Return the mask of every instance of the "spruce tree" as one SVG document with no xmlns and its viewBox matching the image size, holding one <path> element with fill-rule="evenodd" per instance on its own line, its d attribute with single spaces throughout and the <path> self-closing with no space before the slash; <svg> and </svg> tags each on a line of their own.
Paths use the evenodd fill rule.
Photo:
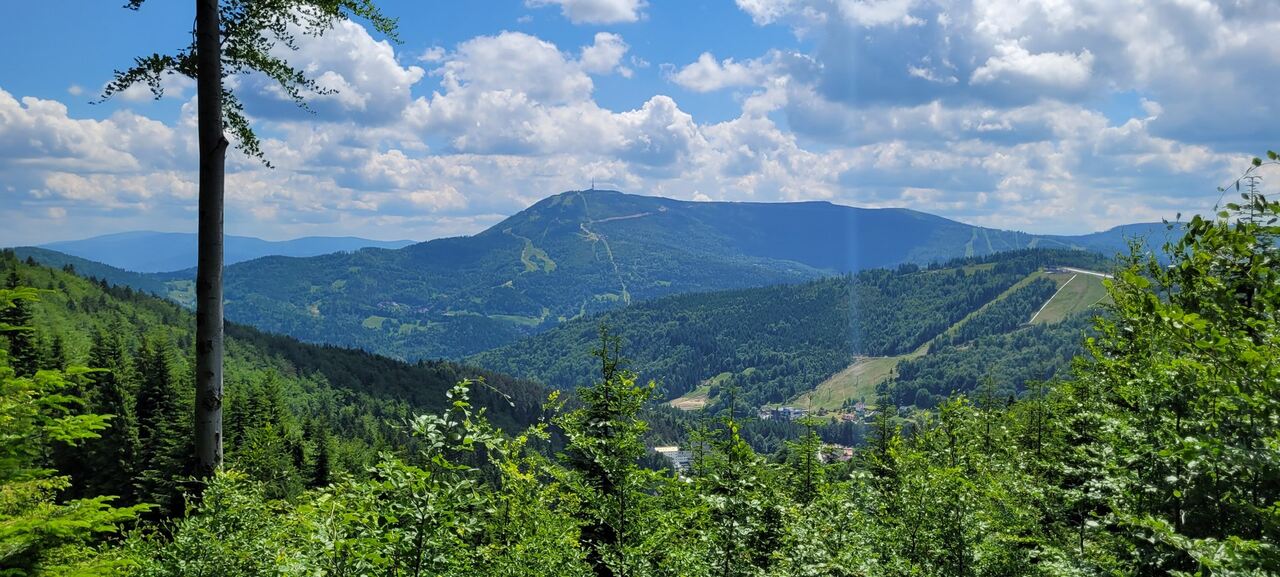
<svg viewBox="0 0 1280 577">
<path fill-rule="evenodd" d="M 133 520 L 143 507 L 115 508 L 110 497 L 95 496 L 68 501 L 60 497 L 59 492 L 67 487 L 67 479 L 48 469 L 45 458 L 53 444 L 74 444 L 93 437 L 106 426 L 108 419 L 101 415 L 85 414 L 69 415 L 73 400 L 61 392 L 84 374 L 82 369 L 43 372 L 36 378 L 18 377 L 9 366 L 7 353 L 0 350 L 0 424 L 4 425 L 0 439 L 0 574 L 17 576 L 58 575 L 115 575 L 121 567 L 117 554 L 106 554 L 85 545 L 118 531 L 122 524 Z M 7 311 L 16 302 L 36 299 L 34 289 L 0 289 L 0 313 Z M 0 322 L 0 333 L 10 332 L 17 327 Z"/>
<path fill-rule="evenodd" d="M 84 446 L 84 467 L 89 473 L 76 480 L 86 495 L 104 494 L 117 495 L 124 503 L 134 502 L 133 479 L 133 467 L 137 457 L 138 439 L 131 397 L 125 385 L 129 367 L 118 335 L 98 333 L 94 338 L 90 351 L 90 366 L 100 370 L 89 375 L 89 408 L 93 413 L 113 415 L 112 419 L 100 433 L 100 438 L 86 440 Z"/>
<path fill-rule="evenodd" d="M 311 472 L 307 486 L 313 488 L 330 485 L 332 473 L 331 468 L 330 441 L 327 429 L 324 425 L 317 424 L 315 420 L 307 419 L 304 428 L 305 439 L 313 445 Z"/>
<path fill-rule="evenodd" d="M 329 444 L 330 443 L 327 434 L 322 433 L 315 441 L 316 445 L 314 463 L 312 471 L 311 482 L 311 487 L 323 487 L 329 485 L 332 480 L 331 460 Z"/>
<path fill-rule="evenodd" d="M 39 366 L 40 370 L 50 370 L 59 371 L 64 370 L 67 366 L 67 356 L 64 339 L 61 334 L 56 334 L 50 339 L 49 346 L 41 348 L 41 352 Z"/>
<path fill-rule="evenodd" d="M 579 474 L 585 507 L 581 515 L 582 529 L 579 541 L 596 576 L 603 577 L 626 574 L 628 543 L 638 538 L 628 532 L 636 522 L 632 517 L 639 492 L 635 486 L 639 459 L 645 452 L 642 436 L 648 425 L 639 414 L 654 392 L 655 384 L 638 385 L 636 375 L 622 367 L 621 338 L 600 327 L 601 347 L 593 352 L 601 366 L 601 381 L 579 392 L 583 407 L 559 417 L 557 422 L 568 440 L 568 465 Z"/>
<path fill-rule="evenodd" d="M 891 483 L 896 475 L 895 457 L 892 450 L 900 440 L 898 427 L 894 420 L 898 411 L 888 394 L 880 394 L 877 399 L 876 410 L 868 446 L 865 450 L 864 457 L 867 462 L 867 469 L 872 473 L 882 490 Z"/>
<path fill-rule="evenodd" d="M 160 505 L 163 510 L 173 515 L 182 511 L 179 480 L 185 473 L 183 418 L 172 370 L 171 352 L 164 338 L 147 338 L 138 353 L 136 371 L 138 379 L 138 390 L 136 404 L 136 416 L 138 432 L 138 448 L 135 469 L 135 486 L 139 500 Z"/>
<path fill-rule="evenodd" d="M 787 443 L 792 488 L 795 501 L 806 505 L 816 497 L 823 483 L 825 474 L 823 465 L 820 459 L 822 446 L 822 442 L 815 429 L 820 424 L 820 420 L 814 417 L 806 417 L 798 423 L 805 427 L 804 435 L 797 441 Z"/>
<path fill-rule="evenodd" d="M 6 331 L 4 336 L 8 339 L 8 354 L 10 365 L 18 377 L 28 377 L 34 375 L 39 368 L 40 362 L 40 355 L 34 334 L 31 309 L 27 300 L 16 300 L 0 311 L 0 323 L 12 328 Z M 24 285 L 16 269 L 11 269 L 5 282 L 5 288 L 15 290 Z"/>
<path fill-rule="evenodd" d="M 773 555 L 781 546 L 782 516 L 769 468 L 741 435 L 741 426 L 731 409 L 722 420 L 722 427 L 713 432 L 712 451 L 705 459 L 703 474 L 697 479 L 698 489 L 709 513 L 709 562 L 711 574 L 721 577 L 767 574 L 774 561 Z M 730 387 L 728 407 L 736 406 L 736 392 Z"/>
</svg>

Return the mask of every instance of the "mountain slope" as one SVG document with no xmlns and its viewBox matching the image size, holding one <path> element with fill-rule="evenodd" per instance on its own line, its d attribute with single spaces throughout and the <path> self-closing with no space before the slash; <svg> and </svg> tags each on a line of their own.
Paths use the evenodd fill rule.
<svg viewBox="0 0 1280 577">
<path fill-rule="evenodd" d="M 578 320 L 506 346 L 469 357 L 468 362 L 568 389 L 589 382 L 591 365 L 588 352 L 602 322 L 624 336 L 624 354 L 642 378 L 658 380 L 667 399 L 688 393 L 713 398 L 733 386 L 739 399 L 750 405 L 785 402 L 811 389 L 862 357 L 915 358 L 928 352 L 928 344 L 958 326 L 957 336 L 946 341 L 957 345 L 990 334 L 1002 334 L 1026 322 L 1038 306 L 1053 293 L 1053 282 L 1033 279 L 1045 265 L 1068 265 L 1106 268 L 1104 259 L 1089 252 L 1032 250 L 952 263 L 928 271 L 909 267 L 896 271 L 877 269 L 795 285 L 785 285 L 663 298 Z"/>
<path fill-rule="evenodd" d="M 170 233 L 146 231 L 136 231 L 98 236 L 81 240 L 48 243 L 40 247 L 102 263 L 129 271 L 142 272 L 165 272 L 193 268 L 196 263 L 197 234 L 191 233 Z M 228 235 L 225 239 L 224 260 L 227 265 L 272 255 L 306 257 L 342 251 L 352 251 L 367 247 L 384 248 L 399 248 L 412 244 L 412 240 L 381 241 L 352 237 L 306 237 L 283 241 L 269 241 L 252 237 Z"/>
<path fill-rule="evenodd" d="M 298 394 L 331 396 L 324 410 L 334 411 L 331 422 L 359 420 L 362 411 L 374 411 L 379 418 L 404 418 L 410 412 L 434 412 L 449 406 L 444 393 L 462 378 L 484 378 L 488 386 L 475 388 L 473 396 L 481 406 L 486 406 L 494 422 L 514 430 L 541 418 L 545 389 L 540 385 L 475 367 L 440 361 L 409 364 L 363 351 L 303 343 L 290 337 L 264 333 L 254 328 L 227 323 L 227 387 L 229 396 L 246 381 L 262 378 L 261 371 L 270 369 L 290 383 L 306 389 Z M 0 250 L 0 275 L 15 269 L 20 284 L 41 289 L 40 300 L 34 306 L 33 341 L 47 345 L 56 341 L 67 361 L 84 364 L 94 336 L 105 334 L 121 340 L 125 350 L 139 349 L 145 341 L 159 338 L 178 347 L 175 364 L 184 367 L 176 372 L 189 375 L 194 338 L 194 315 L 172 302 L 119 286 L 105 286 L 64 270 L 25 263 L 19 251 Z M 76 264 L 76 273 L 88 275 L 80 264 Z M 398 426 L 388 422 L 388 431 Z"/>
<path fill-rule="evenodd" d="M 822 202 L 778 203 L 689 202 L 604 191 L 575 191 L 552 196 L 474 236 L 439 239 L 396 250 L 373 249 L 307 258 L 270 257 L 230 266 L 226 272 L 227 315 L 231 319 L 306 340 L 359 347 L 402 358 L 457 358 L 499 346 L 574 319 L 639 301 L 676 294 L 798 282 L 846 272 L 911 263 L 924 264 L 1040 245 L 1082 249 L 1067 237 L 1039 237 L 1023 233 L 980 228 L 906 209 L 860 209 Z"/>
<path fill-rule="evenodd" d="M 103 263 L 39 247 L 17 247 L 13 249 L 17 257 L 24 260 L 28 259 L 48 267 L 64 269 L 84 277 L 90 277 L 103 280 L 112 285 L 127 286 L 133 289 L 160 296 L 166 296 L 171 288 L 164 279 L 155 276 L 123 270 Z"/>
<path fill-rule="evenodd" d="M 1128 244 L 1131 240 L 1137 240 L 1155 253 L 1160 254 L 1160 249 L 1164 243 L 1175 240 L 1181 236 L 1182 224 L 1176 223 L 1156 223 L 1136 223 L 1117 226 L 1107 230 L 1083 235 L 1073 236 L 1048 235 L 1042 237 L 1035 245 L 1042 248 L 1053 248 L 1059 245 L 1068 245 L 1096 251 L 1111 256 L 1118 252 L 1127 252 Z"/>
</svg>

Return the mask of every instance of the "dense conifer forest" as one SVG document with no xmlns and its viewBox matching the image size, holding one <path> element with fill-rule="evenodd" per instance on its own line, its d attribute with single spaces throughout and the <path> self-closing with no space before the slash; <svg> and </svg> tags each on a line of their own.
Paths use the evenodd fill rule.
<svg viewBox="0 0 1280 577">
<path fill-rule="evenodd" d="M 743 439 L 746 416 L 731 410 L 687 427 L 684 442 L 692 450 L 687 471 L 644 468 L 656 385 L 624 364 L 622 340 L 605 331 L 588 360 L 597 377 L 571 400 L 551 392 L 545 406 L 505 402 L 539 395 L 535 385 L 439 363 L 405 365 L 361 353 L 318 348 L 244 329 L 233 329 L 228 361 L 227 468 L 203 486 L 187 478 L 189 315 L 173 304 L 4 256 L 0 317 L 5 342 L 0 359 L 0 565 L 6 575 L 1055 575 L 1274 574 L 1279 571 L 1280 415 L 1280 270 L 1276 267 L 1279 206 L 1256 197 L 1228 219 L 1193 219 L 1164 262 L 1140 253 L 1123 262 L 1109 288 L 1111 302 L 1069 373 L 1018 394 L 980 386 L 972 395 L 936 393 L 929 410 L 898 417 L 899 392 L 890 388 L 863 445 L 846 461 L 834 459 L 810 420 L 801 422 L 783 448 L 765 455 Z M 981 347 L 990 338 L 1019 339 L 1028 331 L 993 333 L 1008 312 L 1026 308 L 1020 296 L 982 313 L 991 317 L 936 343 L 944 348 Z M 907 366 L 894 387 L 931 391 L 930 366 Z"/>
<path fill-rule="evenodd" d="M 176 304 L 100 280 L 80 277 L 72 264 L 58 270 L 18 260 L 12 251 L 0 253 L 4 287 L 30 296 L 12 301 L 0 319 L 8 327 L 24 327 L 6 332 L 8 363 L 16 377 L 34 378 L 43 371 L 67 371 L 71 367 L 93 367 L 93 371 L 71 370 L 76 375 L 60 393 L 70 399 L 67 410 L 76 415 L 115 414 L 99 437 L 76 447 L 53 447 L 51 464 L 70 475 L 67 496 L 98 495 L 109 489 L 124 503 L 147 502 L 165 505 L 165 516 L 182 513 L 183 478 L 190 475 L 190 436 L 192 315 Z M 541 418 L 545 389 L 540 385 L 437 360 L 407 364 L 356 350 L 310 345 L 243 326 L 229 325 L 227 443 L 232 449 L 228 458 L 270 485 L 272 496 L 287 496 L 328 480 L 334 471 L 360 472 L 382 453 L 417 442 L 399 426 L 413 415 L 447 408 L 444 393 L 462 379 L 484 379 L 473 395 L 491 409 L 486 416 L 495 425 L 514 432 Z"/>
<path fill-rule="evenodd" d="M 599 190 L 565 192 L 544 199 L 473 236 L 437 239 L 396 250 L 371 249 L 304 258 L 270 257 L 229 265 L 226 270 L 228 319 L 313 342 L 356 347 L 407 360 L 468 357 L 571 322 L 657 298 L 805 281 L 902 265 L 921 266 L 969 256 L 984 258 L 1031 247 L 1084 254 L 1084 247 L 1109 256 L 1125 248 L 1125 237 L 1115 232 L 1073 237 L 1049 237 L 976 227 L 915 211 L 900 209 L 860 209 L 822 202 L 780 203 L 693 202 Z M 895 349 L 915 334 L 885 335 L 867 334 L 865 348 Z M 190 271 L 158 276 L 172 285 L 176 297 L 189 302 Z M 1135 237 L 1159 238 L 1148 224 L 1129 233 Z M 905 287 L 882 286 L 891 296 Z M 865 278 L 872 287 L 881 281 Z"/>
<path fill-rule="evenodd" d="M 1046 266 L 1078 266 L 1106 270 L 1114 265 L 1100 254 L 1081 251 L 1025 250 L 935 264 L 926 268 L 907 264 L 894 269 L 877 269 L 800 284 L 682 295 L 652 301 L 568 323 L 545 333 L 466 358 L 469 363 L 567 388 L 589 383 L 594 376 L 589 354 L 600 324 L 619 328 L 635 371 L 660 382 L 660 397 L 676 398 L 717 375 L 726 374 L 714 384 L 713 397 L 722 389 L 734 388 L 736 399 L 748 407 L 784 402 L 814 386 L 850 363 L 855 356 L 902 355 L 940 338 L 947 329 L 975 311 L 980 313 L 962 324 L 957 335 L 946 335 L 946 342 L 958 345 L 981 335 L 1003 333 L 1025 322 L 1054 293 L 1053 283 L 1042 279 L 1015 290 L 1006 298 L 994 300 L 1036 270 Z"/>
</svg>

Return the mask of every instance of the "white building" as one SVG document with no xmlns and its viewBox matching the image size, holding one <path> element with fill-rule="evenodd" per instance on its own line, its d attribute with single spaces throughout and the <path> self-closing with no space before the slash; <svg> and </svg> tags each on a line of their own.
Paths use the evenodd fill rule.
<svg viewBox="0 0 1280 577">
<path fill-rule="evenodd" d="M 690 451 L 683 450 L 678 446 L 661 446 L 654 448 L 654 451 L 670 460 L 674 467 L 679 472 L 683 472 L 688 471 L 692 455 Z"/>
</svg>

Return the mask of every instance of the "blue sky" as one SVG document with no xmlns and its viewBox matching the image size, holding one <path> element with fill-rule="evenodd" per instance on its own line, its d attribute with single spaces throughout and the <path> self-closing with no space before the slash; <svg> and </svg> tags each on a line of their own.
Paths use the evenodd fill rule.
<svg viewBox="0 0 1280 577">
<path fill-rule="evenodd" d="M 1274 98 L 1280 79 L 1280 3 L 1264 1 L 1010 0 L 539 0 L 434 2 L 383 0 L 383 11 L 399 19 L 402 44 L 391 44 L 357 23 L 340 25 L 321 39 L 305 39 L 289 58 L 337 94 L 312 97 L 313 115 L 296 110 L 260 77 L 234 78 L 276 170 L 233 154 L 229 163 L 227 231 L 273 238 L 320 234 L 422 239 L 475 232 L 545 196 L 598 181 L 623 191 L 704 200 L 823 200 L 859 206 L 907 206 L 979 225 L 1070 234 L 1210 209 L 1222 185 L 1275 142 L 1280 119 Z M 193 87 L 187 79 L 171 78 L 160 102 L 141 90 L 91 104 L 112 73 L 137 55 L 174 50 L 189 37 L 191 2 L 152 0 L 136 13 L 109 2 L 38 2 L 13 5 L 0 23 L 0 125 L 0 245 L 37 243 L 133 229 L 193 230 L 195 197 Z"/>
</svg>

